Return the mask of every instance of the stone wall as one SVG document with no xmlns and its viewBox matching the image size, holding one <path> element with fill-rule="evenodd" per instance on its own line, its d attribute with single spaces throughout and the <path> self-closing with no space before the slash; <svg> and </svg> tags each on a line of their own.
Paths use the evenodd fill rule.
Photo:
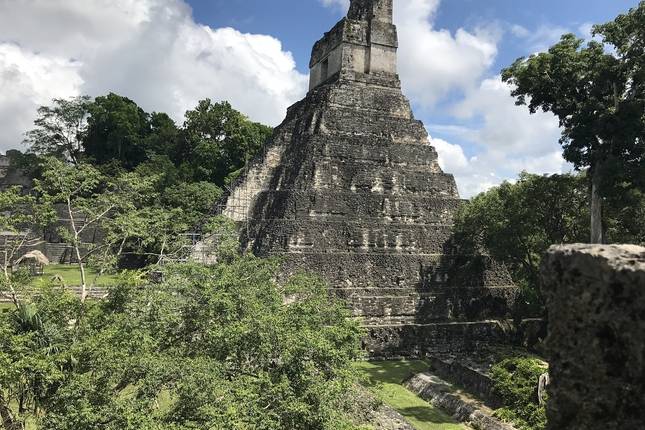
<svg viewBox="0 0 645 430">
<path fill-rule="evenodd" d="M 645 248 L 634 246 L 608 246 L 573 245 L 551 247 L 542 266 L 543 286 L 549 313 L 549 334 L 547 340 L 551 378 L 548 407 L 548 428 L 554 430 L 633 430 L 645 428 Z"/>
</svg>

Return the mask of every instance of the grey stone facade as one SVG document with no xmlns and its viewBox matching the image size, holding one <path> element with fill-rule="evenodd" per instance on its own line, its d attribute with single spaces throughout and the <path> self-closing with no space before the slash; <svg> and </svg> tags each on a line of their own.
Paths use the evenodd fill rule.
<svg viewBox="0 0 645 430">
<path fill-rule="evenodd" d="M 454 178 L 440 169 L 436 150 L 429 143 L 424 125 L 413 117 L 409 101 L 403 96 L 396 68 L 397 33 L 392 21 L 392 0 L 352 0 L 349 15 L 314 45 L 312 54 L 310 91 L 304 99 L 290 107 L 283 123 L 276 128 L 272 139 L 232 189 L 220 212 L 242 224 L 244 245 L 258 255 L 283 257 L 285 275 L 303 270 L 321 274 L 331 285 L 335 293 L 344 298 L 369 329 L 364 346 L 374 356 L 410 356 L 422 354 L 429 349 L 450 349 L 474 347 L 480 342 L 502 341 L 507 334 L 501 320 L 508 318 L 517 291 L 505 269 L 488 258 L 458 255 L 449 244 L 454 213 L 461 203 Z"/>
<path fill-rule="evenodd" d="M 5 155 L 0 154 L 0 180 L 1 180 L 6 177 L 10 167 L 11 162 L 9 157 Z"/>
<path fill-rule="evenodd" d="M 552 247 L 544 260 L 542 269 L 543 285 L 550 317 L 547 341 L 550 369 L 549 399 L 547 404 L 548 428 L 555 430 L 594 430 L 645 429 L 645 248 L 634 246 L 611 246 L 573 245 Z"/>
<path fill-rule="evenodd" d="M 0 154 L 0 191 L 5 190 L 8 188 L 16 186 L 30 188 L 33 186 L 31 178 L 20 169 L 15 166 L 14 155 L 19 151 L 11 150 L 4 155 Z"/>
</svg>

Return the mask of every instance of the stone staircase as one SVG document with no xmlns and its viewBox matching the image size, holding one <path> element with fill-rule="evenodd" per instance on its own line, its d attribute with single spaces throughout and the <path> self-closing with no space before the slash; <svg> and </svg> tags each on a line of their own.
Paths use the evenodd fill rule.
<svg viewBox="0 0 645 430">
<path fill-rule="evenodd" d="M 71 248 L 68 244 L 62 243 L 45 243 L 44 246 L 46 250 L 45 254 L 49 256 L 50 262 L 53 264 L 66 264 L 71 262 Z"/>
</svg>

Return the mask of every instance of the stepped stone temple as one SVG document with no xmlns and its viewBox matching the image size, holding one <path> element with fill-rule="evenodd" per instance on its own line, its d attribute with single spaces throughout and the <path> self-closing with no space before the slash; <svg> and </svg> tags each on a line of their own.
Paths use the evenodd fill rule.
<svg viewBox="0 0 645 430">
<path fill-rule="evenodd" d="M 303 271 L 318 273 L 328 281 L 336 294 L 344 298 L 369 331 L 364 346 L 372 356 L 415 356 L 430 350 L 454 350 L 504 340 L 503 320 L 507 320 L 517 291 L 506 270 L 485 257 L 458 255 L 451 245 L 452 217 L 461 202 L 453 176 L 442 171 L 423 124 L 414 118 L 409 101 L 403 96 L 397 70 L 397 31 L 393 23 L 393 0 L 352 0 L 348 15 L 314 45 L 311 61 L 310 89 L 306 97 L 289 108 L 284 122 L 276 128 L 272 139 L 228 193 L 220 212 L 240 223 L 244 245 L 258 256 L 283 256 L 285 275 Z"/>
</svg>

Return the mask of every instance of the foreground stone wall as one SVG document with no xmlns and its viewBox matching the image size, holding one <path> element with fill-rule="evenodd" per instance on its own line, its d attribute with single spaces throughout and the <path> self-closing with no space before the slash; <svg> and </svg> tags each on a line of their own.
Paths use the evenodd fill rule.
<svg viewBox="0 0 645 430">
<path fill-rule="evenodd" d="M 573 245 L 551 247 L 542 267 L 543 286 L 549 313 L 549 333 L 547 341 L 551 378 L 548 407 L 549 429 L 588 430 L 645 429 L 645 248 L 634 246 L 608 246 Z"/>
</svg>

